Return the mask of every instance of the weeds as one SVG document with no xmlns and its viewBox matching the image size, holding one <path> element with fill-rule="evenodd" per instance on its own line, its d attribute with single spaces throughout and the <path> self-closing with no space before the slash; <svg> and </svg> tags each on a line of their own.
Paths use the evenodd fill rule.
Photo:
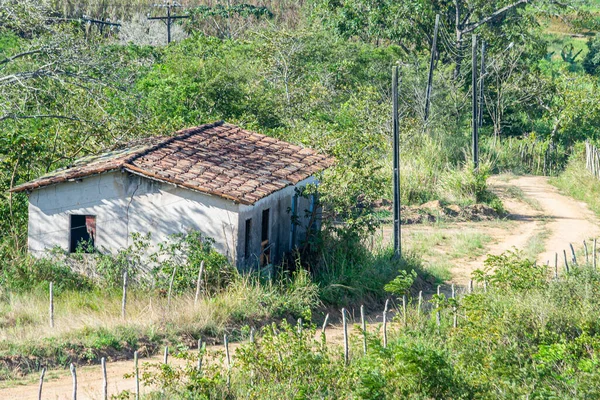
<svg viewBox="0 0 600 400">
<path fill-rule="evenodd" d="M 441 296 L 432 300 L 429 309 L 418 312 L 410 297 L 405 326 L 401 314 L 389 336 L 387 349 L 382 347 L 380 330 L 367 330 L 367 354 L 362 351 L 362 331 L 355 327 L 350 342 L 350 364 L 345 366 L 341 346 L 324 341 L 316 332 L 316 327 L 305 325 L 302 331 L 284 321 L 281 325 L 263 327 L 255 342 L 243 344 L 236 349 L 232 369 L 224 370 L 219 352 L 208 356 L 201 374 L 193 368 L 195 357 L 185 350 L 181 356 L 189 364 L 179 367 L 147 366 L 144 374 L 157 389 L 150 397 L 179 399 L 211 397 L 266 399 L 327 398 L 401 398 L 420 399 L 443 398 L 459 399 L 568 398 L 598 398 L 600 394 L 600 375 L 597 358 L 600 348 L 600 307 L 596 300 L 600 294 L 600 273 L 588 265 L 577 267 L 557 281 L 547 280 L 545 268 L 535 266 L 516 252 L 508 252 L 500 256 L 489 258 L 486 267 L 487 291 L 476 288 L 474 293 L 460 295 L 456 300 Z M 437 326 L 435 314 L 441 312 L 441 324 Z M 457 312 L 457 326 L 453 327 L 453 312 Z"/>
</svg>

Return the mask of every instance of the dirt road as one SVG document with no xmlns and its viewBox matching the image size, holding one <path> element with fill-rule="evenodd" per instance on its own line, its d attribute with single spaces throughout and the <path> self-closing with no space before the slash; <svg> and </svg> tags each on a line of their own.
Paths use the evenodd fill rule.
<svg viewBox="0 0 600 400">
<path fill-rule="evenodd" d="M 533 240 L 540 241 L 536 252 L 538 261 L 544 263 L 549 260 L 553 263 L 555 251 L 561 254 L 563 249 L 568 249 L 571 242 L 580 250 L 583 241 L 600 236 L 600 221 L 584 204 L 561 194 L 543 177 L 524 176 L 526 177 L 502 178 L 493 177 L 490 181 L 490 187 L 501 197 L 513 223 L 503 228 L 489 229 L 489 233 L 494 239 L 486 249 L 485 254 L 499 254 L 514 247 L 522 249 L 530 245 Z M 100 366 L 82 367 L 78 372 L 78 399 L 101 399 L 102 375 Z M 124 390 L 135 391 L 133 378 L 123 378 L 123 375 L 133 372 L 133 361 L 113 362 L 107 365 L 109 396 Z M 69 371 L 53 371 L 48 373 L 43 392 L 43 399 L 71 399 L 72 381 Z M 38 384 L 35 377 L 29 377 L 15 385 L 0 390 L 0 399 L 37 399 Z M 455 266 L 451 270 L 453 282 L 463 285 L 467 283 L 473 270 L 481 267 L 486 255 L 472 259 L 454 262 Z M 332 341 L 340 341 L 342 333 L 340 327 L 333 327 L 327 332 Z M 151 362 L 156 363 L 161 362 L 162 355 L 140 361 L 143 363 Z M 213 351 L 222 350 L 222 346 L 209 349 Z M 141 393 L 149 392 L 150 388 L 142 388 Z M 172 363 L 182 362 L 171 358 Z"/>
<path fill-rule="evenodd" d="M 523 176 L 510 179 L 500 179 L 493 177 L 489 182 L 491 189 L 500 196 L 506 209 L 510 214 L 509 218 L 517 222 L 496 236 L 494 242 L 487 250 L 485 255 L 464 263 L 451 270 L 454 283 L 467 284 L 472 271 L 481 267 L 488 253 L 496 255 L 513 248 L 522 249 L 533 247 L 534 254 L 528 254 L 536 257 L 538 262 L 554 264 L 555 253 L 559 253 L 559 267 L 563 266 L 562 255 L 563 250 L 569 251 L 569 243 L 573 244 L 576 249 L 582 249 L 584 239 L 590 244 L 592 239 L 600 236 L 600 221 L 588 208 L 586 204 L 559 193 L 557 189 L 548 183 L 548 178 L 536 176 Z"/>
</svg>

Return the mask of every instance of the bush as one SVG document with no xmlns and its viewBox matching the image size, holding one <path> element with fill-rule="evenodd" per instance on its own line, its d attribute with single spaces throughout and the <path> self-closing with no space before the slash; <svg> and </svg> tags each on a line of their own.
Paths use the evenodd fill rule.
<svg viewBox="0 0 600 400">
<path fill-rule="evenodd" d="M 215 291 L 223 288 L 237 276 L 237 270 L 229 262 L 226 257 L 214 249 L 214 240 L 197 231 L 193 231 L 185 234 L 177 234 L 172 236 L 168 242 L 160 244 L 158 252 L 152 256 L 156 264 L 151 273 L 155 286 L 162 290 L 167 290 L 174 271 L 173 288 L 173 293 L 182 293 L 188 290 L 195 288 L 201 264 L 204 263 L 204 270 L 203 277 L 205 290 Z"/>
<path fill-rule="evenodd" d="M 522 251 L 515 250 L 505 252 L 497 256 L 493 255 L 489 255 L 484 262 L 484 269 L 474 271 L 473 275 L 475 280 L 479 282 L 486 282 L 495 287 L 501 290 L 527 290 L 542 287 L 546 284 L 547 270 L 545 266 L 538 266 L 535 262 L 525 258 Z"/>
<path fill-rule="evenodd" d="M 69 266 L 61 262 L 47 259 L 39 259 L 28 256 L 24 256 L 12 260 L 4 264 L 1 271 L 0 284 L 3 289 L 16 292 L 37 291 L 47 291 L 49 282 L 53 282 L 54 286 L 54 290 L 57 294 L 63 291 L 72 290 L 88 291 L 94 288 L 92 281 L 88 278 L 71 270 Z"/>
<path fill-rule="evenodd" d="M 448 168 L 442 179 L 441 187 L 446 198 L 455 202 L 466 204 L 478 203 L 484 201 L 487 197 L 487 179 L 490 173 L 490 163 L 482 161 L 476 170 L 472 162 L 468 162 L 463 164 L 462 168 Z"/>
</svg>

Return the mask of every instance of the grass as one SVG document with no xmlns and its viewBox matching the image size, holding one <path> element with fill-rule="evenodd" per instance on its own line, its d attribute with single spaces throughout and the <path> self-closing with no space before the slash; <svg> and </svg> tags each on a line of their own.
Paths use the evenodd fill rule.
<svg viewBox="0 0 600 400">
<path fill-rule="evenodd" d="M 596 179 L 586 170 L 584 156 L 583 152 L 579 152 L 574 154 L 563 172 L 557 177 L 550 179 L 550 183 L 558 188 L 561 192 L 586 203 L 593 212 L 600 216 L 600 181 Z"/>
<path fill-rule="evenodd" d="M 529 238 L 523 250 L 525 257 L 530 260 L 536 260 L 538 255 L 545 251 L 545 241 L 549 236 L 550 232 L 543 227 L 542 227 Z"/>
<path fill-rule="evenodd" d="M 165 342 L 178 344 L 199 336 L 216 338 L 228 331 L 234 340 L 244 325 L 249 324 L 258 325 L 288 316 L 303 317 L 319 305 L 317 286 L 312 282 L 306 272 L 296 274 L 284 283 L 263 283 L 251 276 L 242 276 L 216 295 L 201 298 L 196 305 L 191 294 L 173 298 L 170 305 L 163 295 L 133 290 L 128 296 L 126 320 L 121 319 L 121 293 L 108 293 L 97 290 L 90 292 L 66 291 L 55 300 L 55 329 L 49 329 L 47 296 L 29 293 L 17 294 L 8 293 L 0 305 L 0 359 L 6 362 L 1 374 L 4 379 L 11 378 L 14 370 L 24 372 L 37 369 L 40 365 L 66 367 L 73 361 L 83 364 L 97 363 L 101 357 L 131 356 L 134 349 L 143 347 L 149 356 Z"/>
<path fill-rule="evenodd" d="M 368 352 L 363 355 L 361 330 L 351 329 L 349 363 L 344 363 L 341 346 L 324 341 L 315 334 L 316 327 L 306 327 L 300 334 L 294 326 L 283 323 L 276 332 L 271 328 L 262 330 L 255 343 L 247 343 L 235 352 L 233 367 L 225 372 L 222 365 L 207 365 L 201 376 L 191 367 L 172 370 L 156 365 L 148 368 L 143 375 L 153 378 L 156 392 L 149 397 L 183 399 L 200 392 L 211 398 L 221 398 L 226 393 L 233 398 L 293 399 L 301 393 L 303 398 L 401 398 L 422 399 L 445 398 L 451 399 L 580 398 L 600 398 L 600 371 L 597 359 L 600 336 L 600 306 L 596 300 L 600 292 L 600 274 L 588 266 L 577 268 L 557 281 L 547 279 L 543 270 L 516 256 L 501 259 L 487 277 L 489 283 L 487 291 L 477 288 L 473 294 L 462 294 L 452 302 L 445 298 L 431 300 L 431 306 L 417 311 L 415 303 L 409 297 L 405 323 L 399 314 L 389 329 L 387 348 L 382 347 L 381 331 L 367 335 Z M 453 327 L 453 306 L 459 310 L 457 326 Z M 436 311 L 440 312 L 440 324 L 436 323 Z"/>
<path fill-rule="evenodd" d="M 537 199 L 525 195 L 522 189 L 516 186 L 511 185 L 506 187 L 506 191 L 507 195 L 522 202 L 527 204 L 535 210 L 538 211 L 542 211 L 543 209 Z"/>
<path fill-rule="evenodd" d="M 435 283 L 442 283 L 452 279 L 451 270 L 456 263 L 474 259 L 485 254 L 487 246 L 493 239 L 490 235 L 481 231 L 489 225 L 486 223 L 484 227 L 480 225 L 464 224 L 458 231 L 455 225 L 442 224 L 428 225 L 412 230 L 405 231 L 403 247 L 412 253 L 423 259 L 423 268 L 435 278 Z M 490 227 L 497 224 L 489 223 Z"/>
</svg>

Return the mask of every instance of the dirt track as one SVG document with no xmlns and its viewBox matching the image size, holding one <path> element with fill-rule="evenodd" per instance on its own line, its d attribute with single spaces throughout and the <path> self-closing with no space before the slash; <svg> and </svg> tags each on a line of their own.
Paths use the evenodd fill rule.
<svg viewBox="0 0 600 400">
<path fill-rule="evenodd" d="M 513 247 L 522 248 L 535 236 L 543 238 L 544 251 L 538 255 L 538 261 L 544 263 L 548 260 L 553 263 L 555 251 L 560 253 L 572 243 L 580 250 L 583 241 L 600 236 L 600 222 L 586 205 L 561 194 L 542 177 L 516 177 L 507 181 L 494 178 L 489 182 L 491 186 L 500 196 L 515 223 L 510 228 L 493 232 L 494 243 L 487 249 L 487 253 L 498 254 Z M 78 374 L 78 399 L 101 399 L 102 378 L 100 366 L 82 367 Z M 68 371 L 52 371 L 47 375 L 48 379 L 44 384 L 43 399 L 71 399 L 72 381 Z M 124 379 L 122 375 L 133 372 L 133 361 L 111 363 L 107 365 L 109 388 L 109 396 L 124 390 L 134 391 L 134 380 L 130 378 Z M 16 386 L 0 389 L 0 399 L 37 399 L 38 384 L 35 377 L 30 377 Z M 467 284 L 472 270 L 481 267 L 485 255 L 475 259 L 459 263 L 452 270 L 452 281 L 461 284 Z M 525 199 L 516 199 L 508 194 L 511 186 L 517 186 L 522 192 Z M 339 327 L 333 327 L 328 332 L 331 341 L 339 341 L 341 334 Z M 157 356 L 153 358 L 140 361 L 159 363 L 163 356 Z M 560 257 L 559 265 L 563 266 Z M 142 393 L 150 389 L 142 389 Z M 174 359 L 170 362 L 178 362 Z"/>
<path fill-rule="evenodd" d="M 514 177 L 506 182 L 494 178 L 490 179 L 490 186 L 502 199 L 505 207 L 510 214 L 510 218 L 516 222 L 514 227 L 497 236 L 494 244 L 485 253 L 497 255 L 512 248 L 523 249 L 536 235 L 543 240 L 543 251 L 537 255 L 537 262 L 554 264 L 555 253 L 559 253 L 559 267 L 563 265 L 562 250 L 569 250 L 569 243 L 573 244 L 576 249 L 582 249 L 584 240 L 588 240 L 588 247 L 591 243 L 590 239 L 600 236 L 600 221 L 588 208 L 586 204 L 559 193 L 557 189 L 549 184 L 547 177 L 532 176 Z M 481 267 L 486 256 L 482 256 L 452 270 L 453 281 L 459 284 L 466 284 L 473 270 Z M 519 188 L 522 192 L 526 201 L 508 196 L 510 186 Z"/>
</svg>

